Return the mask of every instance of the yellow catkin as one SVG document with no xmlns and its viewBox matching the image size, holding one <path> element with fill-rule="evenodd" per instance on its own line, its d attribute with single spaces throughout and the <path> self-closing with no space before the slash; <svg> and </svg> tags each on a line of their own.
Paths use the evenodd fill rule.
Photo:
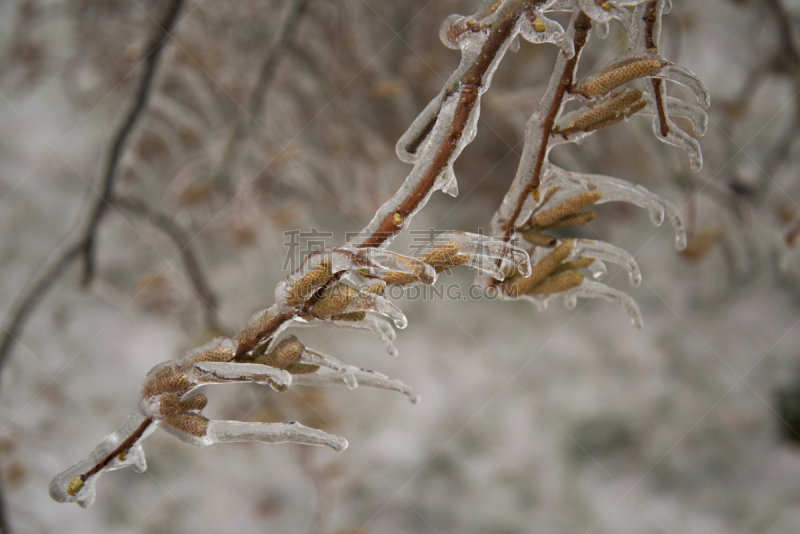
<svg viewBox="0 0 800 534">
<path fill-rule="evenodd" d="M 556 243 L 557 239 L 553 237 L 545 235 L 533 229 L 527 229 L 522 232 L 523 238 L 528 242 L 534 245 L 544 247 L 553 247 Z"/>
<path fill-rule="evenodd" d="M 448 241 L 442 245 L 438 246 L 422 256 L 418 259 L 435 267 L 440 264 L 447 264 L 453 256 L 457 255 L 459 251 L 459 246 L 456 242 Z"/>
<path fill-rule="evenodd" d="M 260 316 L 249 324 L 236 336 L 235 340 L 240 344 L 249 340 L 257 333 L 268 323 L 273 319 L 273 316 L 266 312 Z"/>
<path fill-rule="evenodd" d="M 179 407 L 180 403 L 180 395 L 175 393 L 169 393 L 167 394 L 162 394 L 159 400 L 159 414 L 163 417 L 174 415 L 180 411 Z"/>
<path fill-rule="evenodd" d="M 145 385 L 143 392 L 143 396 L 148 397 L 165 393 L 183 393 L 187 391 L 191 388 L 191 384 L 185 372 L 179 374 L 152 380 Z"/>
<path fill-rule="evenodd" d="M 582 274 L 573 270 L 564 272 L 548 278 L 526 293 L 531 296 L 558 293 L 578 286 L 583 282 L 584 278 Z"/>
<path fill-rule="evenodd" d="M 598 201 L 602 196 L 600 192 L 584 192 L 550 209 L 536 215 L 531 221 L 532 226 L 543 228 L 549 227 L 565 217 L 571 215 L 581 209 Z"/>
<path fill-rule="evenodd" d="M 533 266 L 531 275 L 527 277 L 520 277 L 513 279 L 510 283 L 506 285 L 505 290 L 508 295 L 515 297 L 526 293 L 547 278 L 566 258 L 570 253 L 574 244 L 573 240 L 568 239 L 552 251 L 539 262 Z"/>
<path fill-rule="evenodd" d="M 230 361 L 233 357 L 233 352 L 230 348 L 222 347 L 218 347 L 216 348 L 207 350 L 197 355 L 190 359 L 191 362 L 225 362 Z"/>
<path fill-rule="evenodd" d="M 313 316 L 319 318 L 326 318 L 335 315 L 339 315 L 347 312 L 347 308 L 358 293 L 355 289 L 343 284 L 337 284 L 327 288 L 323 296 L 310 308 L 309 313 Z"/>
<path fill-rule="evenodd" d="M 206 396 L 202 394 L 198 394 L 183 401 L 181 401 L 179 407 L 182 412 L 195 411 L 202 411 L 206 406 L 208 401 Z"/>
<path fill-rule="evenodd" d="M 605 103 L 589 109 L 568 122 L 566 126 L 558 132 L 565 136 L 576 131 L 590 132 L 615 123 L 629 117 L 643 108 L 646 104 L 641 91 L 634 88 L 626 88 Z"/>
<path fill-rule="evenodd" d="M 316 372 L 319 368 L 319 366 L 310 364 L 297 363 L 293 363 L 287 366 L 283 369 L 293 375 L 308 374 Z"/>
<path fill-rule="evenodd" d="M 293 336 L 287 336 L 279 342 L 277 346 L 267 355 L 273 361 L 269 365 L 279 368 L 285 368 L 286 366 L 299 361 L 305 348 L 303 344 Z"/>
<path fill-rule="evenodd" d="M 392 285 L 403 286 L 414 283 L 420 281 L 419 277 L 414 274 L 395 271 L 389 271 L 383 278 L 387 285 Z"/>
<path fill-rule="evenodd" d="M 589 257 L 585 257 L 578 260 L 570 262 L 565 262 L 560 265 L 554 269 L 550 275 L 551 277 L 566 271 L 575 270 L 583 268 L 588 268 L 596 259 Z"/>
<path fill-rule="evenodd" d="M 66 491 L 69 496 L 75 496 L 82 488 L 84 484 L 84 480 L 79 476 L 75 476 L 69 483 Z"/>
<path fill-rule="evenodd" d="M 465 254 L 459 254 L 452 257 L 448 262 L 439 264 L 434 267 L 437 273 L 441 273 L 442 271 L 456 267 L 465 263 L 469 261 L 471 255 Z"/>
<path fill-rule="evenodd" d="M 606 94 L 630 81 L 655 74 L 663 67 L 664 61 L 658 58 L 631 58 L 631 59 L 603 70 L 596 74 L 580 82 L 574 92 L 579 93 L 589 98 L 593 98 Z"/>
<path fill-rule="evenodd" d="M 537 19 L 532 22 L 532 25 L 535 31 L 539 33 L 542 33 L 546 31 L 546 26 L 541 20 Z"/>
<path fill-rule="evenodd" d="M 545 230 L 556 228 L 581 226 L 595 219 L 596 215 L 594 211 L 584 211 L 580 212 L 577 212 L 563 217 L 545 228 L 540 229 Z"/>
<path fill-rule="evenodd" d="M 201 415 L 189 413 L 184 413 L 168 417 L 163 420 L 166 424 L 180 431 L 196 437 L 201 437 L 205 436 L 207 429 L 208 419 Z"/>
<path fill-rule="evenodd" d="M 385 293 L 385 284 L 381 283 L 377 283 L 368 287 L 365 291 L 376 295 L 381 296 Z"/>
<path fill-rule="evenodd" d="M 290 306 L 297 306 L 303 303 L 314 289 L 328 282 L 332 276 L 332 266 L 329 258 L 323 258 L 315 268 L 310 270 L 297 281 L 288 291 L 286 300 L 286 304 Z"/>
<path fill-rule="evenodd" d="M 364 320 L 366 316 L 366 312 L 362 311 L 353 312 L 337 315 L 331 316 L 330 319 L 340 321 L 345 321 L 356 322 Z"/>
</svg>

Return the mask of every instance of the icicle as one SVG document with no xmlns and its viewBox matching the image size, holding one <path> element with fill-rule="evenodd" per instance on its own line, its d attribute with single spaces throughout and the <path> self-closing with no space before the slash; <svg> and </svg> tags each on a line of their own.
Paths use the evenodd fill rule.
<svg viewBox="0 0 800 534">
<path fill-rule="evenodd" d="M 527 41 L 534 44 L 545 43 L 551 43 L 561 45 L 565 39 L 565 32 L 562 26 L 557 22 L 544 16 L 541 12 L 535 12 L 536 17 L 532 22 L 526 17 L 520 17 L 517 27 L 520 35 Z"/>
<path fill-rule="evenodd" d="M 531 272 L 530 258 L 524 250 L 501 240 L 483 235 L 450 230 L 437 234 L 433 240 L 415 251 L 414 256 L 419 257 L 449 242 L 458 244 L 458 254 L 466 254 L 470 256 L 466 264 L 500 280 L 504 279 L 504 274 L 495 264 L 495 259 L 507 262 L 513 266 L 526 276 Z"/>
<path fill-rule="evenodd" d="M 577 296 L 573 295 L 565 295 L 564 298 L 564 305 L 567 310 L 574 310 L 577 304 Z"/>
<path fill-rule="evenodd" d="M 445 179 L 443 184 L 442 191 L 452 197 L 457 197 L 459 192 L 457 180 L 453 168 L 450 166 L 448 166 L 445 171 Z"/>
<path fill-rule="evenodd" d="M 299 363 L 314 365 L 331 369 L 342 375 L 342 379 L 347 387 L 352 390 L 358 388 L 358 383 L 356 378 L 347 365 L 337 359 L 310 349 L 305 348 L 301 357 Z"/>
<path fill-rule="evenodd" d="M 639 308 L 635 301 L 627 294 L 605 285 L 585 279 L 581 285 L 566 292 L 582 298 L 600 298 L 619 305 L 625 308 L 631 318 L 633 325 L 640 330 L 643 328 L 643 319 Z"/>
<path fill-rule="evenodd" d="M 558 297 L 600 298 L 619 305 L 625 308 L 631 318 L 633 325 L 638 329 L 643 329 L 643 321 L 639 307 L 636 303 L 629 295 L 603 284 L 584 279 L 580 286 L 558 293 L 553 294 L 532 296 L 528 295 L 522 295 L 518 298 L 534 303 L 534 304 L 540 312 L 547 308 L 547 302 L 552 299 Z"/>
<path fill-rule="evenodd" d="M 598 22 L 596 25 L 597 34 L 600 39 L 605 39 L 609 36 L 610 30 L 609 24 L 606 20 L 605 22 Z"/>
<path fill-rule="evenodd" d="M 97 445 L 90 455 L 53 478 L 49 487 L 49 493 L 52 499 L 58 502 L 75 502 L 83 508 L 87 508 L 94 502 L 96 495 L 96 483 L 99 477 L 104 473 L 127 467 L 131 467 L 135 471 L 140 473 L 145 471 L 147 467 L 143 450 L 139 443 L 155 430 L 156 425 L 150 425 L 132 447 L 124 454 L 117 455 L 110 463 L 84 480 L 83 477 L 93 468 L 101 462 L 123 442 L 129 437 L 146 421 L 146 417 L 138 412 L 128 417 L 121 428 L 104 439 Z"/>
<path fill-rule="evenodd" d="M 515 53 L 519 51 L 520 47 L 520 40 L 518 35 L 513 38 L 512 37 L 511 43 L 508 50 Z"/>
<path fill-rule="evenodd" d="M 539 206 L 536 210 L 543 210 L 583 191 L 595 191 L 600 192 L 602 196 L 597 202 L 599 204 L 616 201 L 627 202 L 648 210 L 651 222 L 655 226 L 660 226 L 663 222 L 666 215 L 673 227 L 675 234 L 675 245 L 678 250 L 683 250 L 686 246 L 686 235 L 684 226 L 678 210 L 673 203 L 637 184 L 616 178 L 600 175 L 578 173 L 566 171 L 550 163 L 547 168 L 541 189 L 545 190 L 557 186 L 561 188 L 547 200 L 546 204 Z"/>
<path fill-rule="evenodd" d="M 656 76 L 678 83 L 687 87 L 693 91 L 698 102 L 702 108 L 707 109 L 710 105 L 710 94 L 704 82 L 688 69 L 669 63 L 667 63 Z"/>
<path fill-rule="evenodd" d="M 588 268 L 592 274 L 592 278 L 599 281 L 603 280 L 607 275 L 607 270 L 604 262 L 600 259 L 596 259 Z"/>
<path fill-rule="evenodd" d="M 326 446 L 337 452 L 341 452 L 347 448 L 348 444 L 344 438 L 302 425 L 296 422 L 278 423 L 269 423 L 211 420 L 206 420 L 203 435 L 193 435 L 162 421 L 161 428 L 186 443 L 197 446 L 207 446 L 219 443 L 242 442 L 284 443 L 294 443 Z"/>
<path fill-rule="evenodd" d="M 574 261 L 582 257 L 591 257 L 610 262 L 621 266 L 628 274 L 629 282 L 632 287 L 637 287 L 641 282 L 642 278 L 640 270 L 634 258 L 628 252 L 623 249 L 602 241 L 597 241 L 580 239 L 575 241 L 575 245 L 567 261 Z"/>
<path fill-rule="evenodd" d="M 413 389 L 402 382 L 377 372 L 360 368 L 353 366 L 349 366 L 350 370 L 355 376 L 360 386 L 367 386 L 399 392 L 407 396 L 412 404 L 417 404 L 420 399 Z M 321 369 L 318 372 L 295 376 L 295 385 L 320 386 L 329 386 L 340 385 L 342 382 L 342 377 L 337 374 L 326 372 Z"/>
<path fill-rule="evenodd" d="M 258 364 L 248 363 L 212 362 L 196 362 L 193 369 L 186 373 L 194 387 L 204 384 L 217 384 L 231 382 L 249 382 L 271 386 L 275 391 L 284 391 L 292 384 L 292 376 L 284 370 Z"/>
</svg>

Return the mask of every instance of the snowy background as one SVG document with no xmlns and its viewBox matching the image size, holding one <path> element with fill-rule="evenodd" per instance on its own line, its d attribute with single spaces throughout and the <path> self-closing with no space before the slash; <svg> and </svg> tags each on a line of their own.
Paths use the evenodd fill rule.
<svg viewBox="0 0 800 534">
<path fill-rule="evenodd" d="M 347 437 L 350 447 L 343 453 L 296 445 L 231 444 L 198 450 L 158 431 L 144 443 L 148 472 L 117 471 L 101 478 L 96 503 L 88 510 L 51 501 L 46 490 L 51 477 L 83 457 L 134 410 L 137 386 L 149 368 L 213 337 L 172 242 L 147 223 L 111 209 L 100 227 L 97 278 L 85 289 L 74 265 L 41 302 L 4 369 L 0 391 L 0 467 L 11 525 L 15 532 L 166 532 L 675 533 L 795 533 L 800 525 L 800 267 L 795 257 L 782 272 L 783 237 L 800 214 L 795 146 L 800 118 L 800 65 L 777 22 L 773 1 L 676 0 L 664 26 L 661 53 L 704 78 L 713 96 L 703 171 L 691 174 L 685 153 L 654 141 L 649 118 L 615 125 L 553 156 L 564 168 L 628 178 L 671 199 L 681 209 L 693 238 L 689 255 L 674 251 L 670 227 L 652 228 L 645 213 L 629 206 L 605 205 L 582 235 L 606 240 L 635 254 L 645 280 L 632 290 L 621 273 L 609 272 L 610 284 L 631 294 L 641 306 L 646 328 L 635 331 L 623 309 L 596 300 L 567 311 L 557 300 L 542 314 L 523 302 L 435 300 L 400 302 L 411 324 L 397 335 L 398 359 L 389 359 L 379 341 L 361 333 L 305 329 L 293 332 L 307 345 L 356 365 L 378 370 L 413 385 L 423 400 L 414 406 L 401 396 L 380 390 L 294 388 L 281 395 L 253 385 L 210 388 L 207 415 L 217 418 L 275 422 L 293 420 Z M 136 196 L 173 217 L 190 235 L 219 304 L 221 332 L 237 332 L 253 312 L 270 305 L 286 252 L 284 231 L 332 230 L 338 245 L 346 232 L 359 230 L 411 169 L 394 156 L 394 142 L 451 73 L 460 56 L 438 42 L 438 26 L 449 13 L 473 13 L 478 2 L 449 0 L 311 0 L 292 45 L 287 48 L 255 127 L 250 128 L 224 181 L 214 174 L 287 2 L 191 0 L 166 50 L 152 103 L 135 131 L 119 172 L 118 193 Z M 160 1 L 35 1 L 0 2 L 0 311 L 2 315 L 80 214 L 141 70 L 136 59 L 152 16 L 160 17 Z M 557 48 L 523 43 L 519 52 L 506 56 L 485 99 L 478 136 L 458 162 L 459 198 L 437 194 L 414 221 L 414 227 L 474 231 L 487 225 L 515 173 L 525 123 L 547 84 Z M 582 61 L 582 74 L 597 71 L 625 49 L 624 35 L 614 25 L 605 42 L 594 38 Z M 465 269 L 438 282 L 468 288 L 473 274 Z M 800 30 L 800 2 L 783 0 L 791 25 Z"/>
</svg>

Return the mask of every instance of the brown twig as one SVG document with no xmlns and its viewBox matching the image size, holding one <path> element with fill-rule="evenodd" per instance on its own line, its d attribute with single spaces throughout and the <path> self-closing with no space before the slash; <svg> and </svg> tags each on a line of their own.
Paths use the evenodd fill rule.
<svg viewBox="0 0 800 534">
<path fill-rule="evenodd" d="M 84 263 L 83 284 L 89 284 L 94 274 L 94 252 L 97 228 L 102 217 L 109 207 L 116 173 L 130 135 L 135 125 L 141 116 L 148 102 L 157 70 L 160 63 L 162 50 L 177 22 L 184 0 L 171 0 L 161 20 L 155 23 L 155 27 L 141 57 L 144 64 L 144 73 L 137 88 L 133 104 L 113 138 L 110 151 L 102 175 L 100 186 L 91 197 L 85 229 L 85 236 L 81 251 Z"/>
<path fill-rule="evenodd" d="M 574 45 L 575 53 L 573 57 L 565 62 L 562 73 L 554 72 L 554 76 L 559 76 L 559 81 L 542 123 L 542 133 L 539 145 L 536 149 L 536 158 L 533 171 L 521 193 L 517 199 L 515 208 L 512 214 L 504 224 L 502 228 L 504 241 L 509 239 L 516 220 L 520 213 L 527 198 L 540 183 L 542 170 L 547 156 L 547 149 L 556 119 L 561 110 L 565 94 L 575 82 L 575 75 L 581 50 L 585 46 L 591 26 L 591 20 L 585 13 L 581 12 L 575 18 L 573 23 L 574 33 Z"/>
<path fill-rule="evenodd" d="M 142 436 L 147 429 L 152 423 L 152 419 L 145 419 L 136 430 L 117 447 L 99 462 L 93 466 L 90 470 L 80 476 L 80 479 L 85 482 L 88 479 L 99 472 L 110 463 L 119 455 L 128 451 Z"/>
<path fill-rule="evenodd" d="M 175 244 L 190 282 L 198 296 L 204 309 L 204 320 L 206 325 L 216 331 L 222 332 L 226 330 L 220 323 L 220 317 L 217 310 L 218 300 L 216 295 L 213 291 L 192 245 L 192 240 L 180 226 L 168 215 L 149 208 L 145 203 L 137 199 L 127 198 L 113 198 L 113 204 L 121 209 L 144 219 L 165 233 Z"/>
<path fill-rule="evenodd" d="M 406 219 L 428 195 L 439 175 L 443 172 L 461 137 L 471 112 L 477 102 L 479 89 L 487 71 L 501 47 L 509 38 L 519 17 L 537 2 L 519 1 L 511 4 L 492 26 L 490 35 L 483 46 L 480 54 L 474 64 L 466 70 L 462 77 L 447 90 L 445 98 L 460 89 L 460 98 L 443 143 L 438 148 L 426 172 L 409 194 L 389 213 L 385 216 L 378 229 L 359 244 L 365 247 L 376 247 L 400 232 Z M 427 126 L 420 138 L 424 138 L 425 133 L 432 128 L 432 123 Z M 413 142 L 418 145 L 421 139 L 417 139 Z"/>
</svg>

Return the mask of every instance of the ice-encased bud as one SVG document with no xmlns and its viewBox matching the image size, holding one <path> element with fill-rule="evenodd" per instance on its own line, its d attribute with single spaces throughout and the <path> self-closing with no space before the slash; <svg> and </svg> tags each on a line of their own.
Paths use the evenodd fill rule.
<svg viewBox="0 0 800 534">
<path fill-rule="evenodd" d="M 75 502 L 83 508 L 87 508 L 94 502 L 96 495 L 96 483 L 99 477 L 104 473 L 127 467 L 131 467 L 135 472 L 143 472 L 147 469 L 144 453 L 140 443 L 155 430 L 156 426 L 152 424 L 146 427 L 137 441 L 129 449 L 118 454 L 103 467 L 90 476 L 84 477 L 87 473 L 109 457 L 122 443 L 136 432 L 148 419 L 142 414 L 138 412 L 128 417 L 122 427 L 102 440 L 95 448 L 90 455 L 53 478 L 49 486 L 49 493 L 52 499 L 58 502 Z"/>
</svg>

